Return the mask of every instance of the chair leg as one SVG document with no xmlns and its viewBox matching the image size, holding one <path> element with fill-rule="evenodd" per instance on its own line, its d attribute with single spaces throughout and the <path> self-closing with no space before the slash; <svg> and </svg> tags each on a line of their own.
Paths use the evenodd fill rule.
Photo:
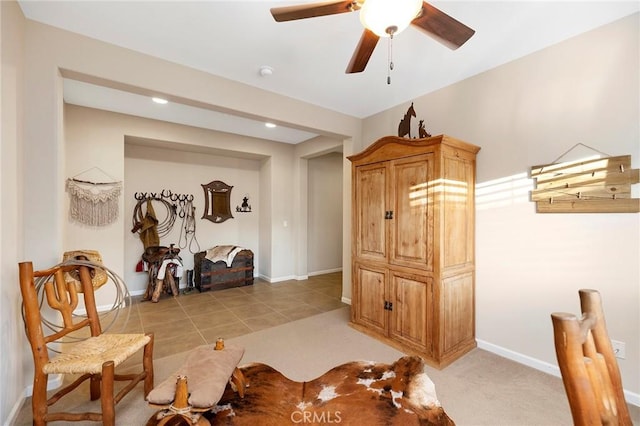
<svg viewBox="0 0 640 426">
<path fill-rule="evenodd" d="M 89 380 L 90 394 L 90 400 L 93 401 L 98 400 L 101 396 L 101 380 L 100 375 L 96 374 L 92 374 Z"/>
<path fill-rule="evenodd" d="M 103 426 L 115 426 L 115 411 L 114 388 L 115 365 L 113 361 L 107 361 L 102 366 L 102 374 L 101 387 L 102 395 L 101 400 L 102 418 Z"/>
<path fill-rule="evenodd" d="M 146 333 L 150 337 L 150 341 L 145 346 L 143 350 L 143 368 L 146 374 L 144 381 L 144 393 L 145 399 L 154 387 L 154 374 L 153 357 L 154 337 L 154 333 Z"/>
<path fill-rule="evenodd" d="M 46 424 L 45 417 L 48 411 L 47 396 L 47 388 L 48 375 L 37 371 L 34 374 L 32 398 L 33 426 L 45 426 Z"/>
</svg>

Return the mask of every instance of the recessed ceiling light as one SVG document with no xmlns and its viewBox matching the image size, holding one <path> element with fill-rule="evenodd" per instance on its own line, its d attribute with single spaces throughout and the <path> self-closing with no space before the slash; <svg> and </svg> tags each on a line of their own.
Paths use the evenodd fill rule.
<svg viewBox="0 0 640 426">
<path fill-rule="evenodd" d="M 154 97 L 152 98 L 153 102 L 160 104 L 166 104 L 169 102 L 165 99 L 160 98 L 156 97 Z"/>
<path fill-rule="evenodd" d="M 273 128 L 277 127 L 276 124 L 268 122 L 264 124 L 266 125 L 265 126 L 269 128 Z"/>
</svg>

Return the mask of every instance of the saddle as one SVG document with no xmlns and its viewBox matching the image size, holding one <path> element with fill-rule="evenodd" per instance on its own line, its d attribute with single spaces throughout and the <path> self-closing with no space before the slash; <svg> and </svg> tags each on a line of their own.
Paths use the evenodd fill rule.
<svg viewBox="0 0 640 426">
<path fill-rule="evenodd" d="M 181 260 L 179 256 L 180 249 L 171 244 L 170 247 L 162 246 L 150 246 L 146 248 L 142 255 L 142 260 L 149 264 L 149 278 L 147 288 L 142 300 L 150 300 L 155 303 L 158 302 L 161 293 L 163 289 L 171 292 L 174 297 L 178 297 L 179 289 L 173 274 L 174 270 L 168 273 L 165 273 L 170 266 L 180 265 L 180 271 L 176 278 L 181 277 Z M 167 264 L 173 263 L 173 265 Z"/>
</svg>

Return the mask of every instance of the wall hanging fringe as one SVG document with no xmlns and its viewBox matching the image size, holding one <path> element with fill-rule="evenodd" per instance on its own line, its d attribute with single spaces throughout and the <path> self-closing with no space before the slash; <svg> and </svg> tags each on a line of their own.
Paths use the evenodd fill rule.
<svg viewBox="0 0 640 426">
<path fill-rule="evenodd" d="M 113 223 L 118 217 L 118 211 L 119 199 L 122 189 L 122 182 L 102 182 L 98 183 L 85 180 L 81 180 L 70 178 L 66 182 L 66 190 L 70 195 L 70 207 L 69 214 L 71 219 L 83 224 L 93 226 L 104 226 Z"/>
</svg>

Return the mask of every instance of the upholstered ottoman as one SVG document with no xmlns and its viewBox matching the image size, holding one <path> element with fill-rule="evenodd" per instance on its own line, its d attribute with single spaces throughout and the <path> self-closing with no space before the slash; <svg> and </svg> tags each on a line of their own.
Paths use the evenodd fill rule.
<svg viewBox="0 0 640 426">
<path fill-rule="evenodd" d="M 244 397 L 245 379 L 241 372 L 237 367 L 244 353 L 244 348 L 239 346 L 226 344 L 219 340 L 215 347 L 208 345 L 198 347 L 191 351 L 184 363 L 178 370 L 150 392 L 147 397 L 149 404 L 160 409 L 148 422 L 162 426 L 170 419 L 180 416 L 188 420 L 193 424 L 205 425 L 210 423 L 198 414 L 207 411 L 216 405 L 224 393 L 227 383 L 231 382 L 240 397 Z"/>
</svg>

